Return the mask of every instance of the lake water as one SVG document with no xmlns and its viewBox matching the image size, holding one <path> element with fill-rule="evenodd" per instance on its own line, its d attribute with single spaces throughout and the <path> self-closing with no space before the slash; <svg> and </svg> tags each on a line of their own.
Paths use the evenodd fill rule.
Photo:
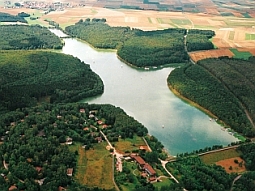
<svg viewBox="0 0 255 191">
<path fill-rule="evenodd" d="M 178 153 L 189 152 L 203 148 L 207 146 L 220 145 L 225 145 L 238 140 L 227 132 L 221 130 L 221 126 L 217 123 L 204 113 L 184 102 L 173 94 L 169 89 L 167 85 L 167 78 L 169 74 L 174 68 L 164 68 L 152 71 L 148 70 L 135 69 L 125 64 L 118 59 L 115 51 L 93 49 L 90 45 L 75 39 L 65 38 L 65 45 L 62 50 L 63 53 L 72 55 L 90 65 L 91 69 L 101 77 L 104 83 L 105 88 L 104 93 L 100 96 L 84 100 L 84 102 L 93 103 L 108 103 L 123 108 L 127 114 L 132 116 L 147 127 L 150 134 L 155 136 L 161 141 L 165 148 L 172 156 Z"/>
</svg>

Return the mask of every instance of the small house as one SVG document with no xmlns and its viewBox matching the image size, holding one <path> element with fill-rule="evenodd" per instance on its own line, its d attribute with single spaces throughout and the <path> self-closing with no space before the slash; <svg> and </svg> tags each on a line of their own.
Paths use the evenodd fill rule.
<svg viewBox="0 0 255 191">
<path fill-rule="evenodd" d="M 68 168 L 67 170 L 67 174 L 68 176 L 72 176 L 73 172 L 73 168 Z"/>
<path fill-rule="evenodd" d="M 80 109 L 80 113 L 85 113 L 85 109 Z"/>
</svg>

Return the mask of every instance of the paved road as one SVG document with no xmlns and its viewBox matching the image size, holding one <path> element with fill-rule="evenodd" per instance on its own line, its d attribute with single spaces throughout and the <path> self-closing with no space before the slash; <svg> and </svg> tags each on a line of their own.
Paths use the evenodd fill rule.
<svg viewBox="0 0 255 191">
<path fill-rule="evenodd" d="M 143 138 L 143 139 L 148 148 L 149 151 L 152 152 L 152 150 L 144 137 Z"/>
<path fill-rule="evenodd" d="M 160 160 L 162 165 L 165 170 L 173 180 L 177 183 L 179 183 L 179 181 L 167 170 L 166 165 L 168 162 L 169 161 L 164 161 L 160 159 L 158 160 Z"/>
</svg>

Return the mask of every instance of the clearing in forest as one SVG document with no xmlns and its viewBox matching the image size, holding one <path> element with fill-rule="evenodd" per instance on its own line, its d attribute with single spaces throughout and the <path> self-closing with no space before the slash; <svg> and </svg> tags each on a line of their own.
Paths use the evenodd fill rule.
<svg viewBox="0 0 255 191">
<path fill-rule="evenodd" d="M 75 174 L 75 176 L 79 183 L 86 185 L 89 187 L 97 187 L 107 189 L 111 189 L 115 186 L 114 185 L 112 181 L 113 173 L 112 167 L 113 161 L 112 162 L 113 159 L 110 153 L 106 148 L 107 144 L 106 142 L 101 142 L 103 143 L 94 144 L 92 149 L 86 150 L 82 148 L 80 144 L 70 146 L 72 151 L 73 150 L 78 150 L 77 167 Z"/>
</svg>

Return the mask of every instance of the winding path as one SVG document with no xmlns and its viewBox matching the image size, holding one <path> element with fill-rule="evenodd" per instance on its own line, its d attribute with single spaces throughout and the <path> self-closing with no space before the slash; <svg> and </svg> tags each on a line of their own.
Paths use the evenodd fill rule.
<svg viewBox="0 0 255 191">
<path fill-rule="evenodd" d="M 234 180 L 233 180 L 230 191 L 234 190 L 233 189 L 233 187 L 236 181 L 240 178 L 241 178 L 242 175 L 237 176 Z"/>
</svg>

